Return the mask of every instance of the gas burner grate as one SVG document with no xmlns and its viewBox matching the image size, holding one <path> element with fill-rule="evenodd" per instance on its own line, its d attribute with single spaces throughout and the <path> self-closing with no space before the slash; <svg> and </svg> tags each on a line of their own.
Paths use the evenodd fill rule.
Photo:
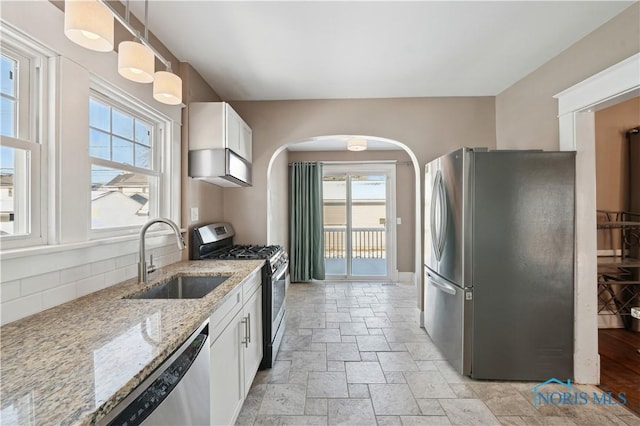
<svg viewBox="0 0 640 426">
<path fill-rule="evenodd" d="M 278 246 L 240 245 L 236 245 L 213 252 L 208 258 L 227 259 L 269 259 L 275 255 L 281 248 Z"/>
</svg>

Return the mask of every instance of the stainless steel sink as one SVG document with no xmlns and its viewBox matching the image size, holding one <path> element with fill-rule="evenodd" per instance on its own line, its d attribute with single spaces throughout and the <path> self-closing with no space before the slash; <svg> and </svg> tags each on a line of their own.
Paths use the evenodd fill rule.
<svg viewBox="0 0 640 426">
<path fill-rule="evenodd" d="M 178 276 L 162 284 L 154 286 L 142 292 L 132 294 L 124 297 L 128 299 L 194 299 L 201 298 L 205 296 L 227 280 L 230 276 Z"/>
</svg>

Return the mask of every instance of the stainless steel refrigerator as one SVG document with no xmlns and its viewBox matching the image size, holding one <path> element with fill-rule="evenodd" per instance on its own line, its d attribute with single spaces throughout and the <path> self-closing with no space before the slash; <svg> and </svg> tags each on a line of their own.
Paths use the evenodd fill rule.
<svg viewBox="0 0 640 426">
<path fill-rule="evenodd" d="M 453 367 L 462 374 L 478 379 L 531 380 L 540 381 L 552 378 L 564 379 L 573 377 L 575 161 L 575 152 L 511 151 L 489 151 L 485 148 L 464 148 L 436 159 L 425 166 L 425 290 L 424 317 L 425 327 L 432 340 Z"/>
</svg>

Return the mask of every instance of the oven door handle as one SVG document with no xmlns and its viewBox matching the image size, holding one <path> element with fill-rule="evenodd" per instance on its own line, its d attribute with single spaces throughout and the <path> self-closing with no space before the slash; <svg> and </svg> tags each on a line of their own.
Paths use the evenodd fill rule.
<svg viewBox="0 0 640 426">
<path fill-rule="evenodd" d="M 272 276 L 274 279 L 279 277 L 285 273 L 289 263 L 288 261 L 284 263 Z"/>
</svg>

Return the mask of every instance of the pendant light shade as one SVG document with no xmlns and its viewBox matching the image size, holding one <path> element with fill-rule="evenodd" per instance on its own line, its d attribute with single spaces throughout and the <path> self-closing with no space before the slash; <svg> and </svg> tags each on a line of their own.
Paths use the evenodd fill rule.
<svg viewBox="0 0 640 426">
<path fill-rule="evenodd" d="M 124 41 L 119 44 L 118 51 L 118 71 L 120 75 L 132 81 L 143 83 L 149 83 L 154 80 L 155 56 L 151 50 L 147 46 L 135 41 Z"/>
<path fill-rule="evenodd" d="M 95 51 L 106 52 L 113 50 L 114 44 L 114 16 L 104 5 L 95 0 L 65 0 L 64 31 L 66 36 L 72 41 L 81 46 Z"/>
<path fill-rule="evenodd" d="M 159 71 L 154 74 L 153 93 L 153 98 L 160 102 L 171 105 L 177 105 L 182 103 L 182 82 L 181 78 L 169 71 Z"/>
<path fill-rule="evenodd" d="M 351 151 L 363 151 L 367 149 L 367 142 L 365 139 L 359 138 L 350 138 L 347 142 L 347 149 Z"/>
</svg>

